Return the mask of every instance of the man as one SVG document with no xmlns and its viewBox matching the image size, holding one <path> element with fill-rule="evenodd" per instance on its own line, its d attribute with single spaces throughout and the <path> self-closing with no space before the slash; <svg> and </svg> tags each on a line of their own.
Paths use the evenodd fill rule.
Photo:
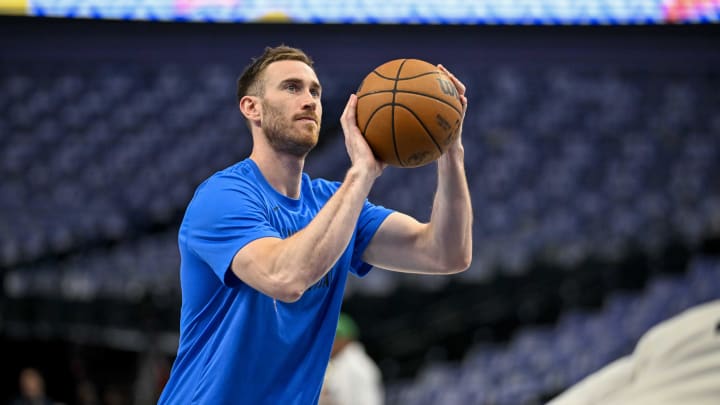
<svg viewBox="0 0 720 405">
<path fill-rule="evenodd" d="M 408 216 L 367 202 L 368 192 L 386 165 L 376 160 L 356 125 L 356 97 L 352 94 L 341 117 L 346 146 L 352 164 L 341 184 L 311 178 L 303 173 L 304 159 L 317 142 L 322 113 L 321 86 L 308 56 L 298 49 L 282 46 L 268 49 L 248 66 L 238 81 L 238 105 L 250 128 L 254 146 L 249 158 L 215 174 L 199 186 L 188 207 L 179 231 L 180 271 L 182 298 L 179 353 L 159 403 L 236 404 L 317 404 L 336 326 L 348 271 L 362 277 L 374 266 L 397 271 L 438 274 L 454 273 L 468 269 L 471 259 L 471 204 L 465 175 L 461 134 L 438 163 L 439 181 L 430 223 L 423 224 Z M 465 87 L 447 71 L 466 106 Z"/>
<path fill-rule="evenodd" d="M 330 358 L 321 392 L 320 405 L 380 405 L 384 402 L 381 372 L 373 360 L 366 352 L 363 346 L 358 340 L 358 326 L 348 314 L 341 313 L 339 318 Z"/>
</svg>

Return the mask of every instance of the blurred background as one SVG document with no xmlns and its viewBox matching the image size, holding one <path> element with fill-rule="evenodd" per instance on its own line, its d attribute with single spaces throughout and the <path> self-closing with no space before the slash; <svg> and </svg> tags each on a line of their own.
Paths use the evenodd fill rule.
<svg viewBox="0 0 720 405">
<path fill-rule="evenodd" d="M 540 404 L 620 356 L 628 354 L 646 329 L 692 305 L 720 298 L 720 1 L 703 0 L 517 0 L 460 1 L 360 0 L 330 3 L 313 0 L 148 0 L 142 1 L 2 0 L 0 8 L 0 292 L 0 402 L 17 397 L 20 370 L 31 366 L 43 375 L 48 397 L 65 404 L 154 404 L 169 371 L 177 345 L 180 299 L 176 237 L 182 214 L 197 185 L 211 174 L 249 155 L 251 141 L 235 102 L 235 80 L 246 64 L 266 46 L 285 44 L 301 48 L 314 58 L 323 89 L 324 112 L 320 145 L 310 154 L 306 169 L 312 175 L 340 181 L 349 164 L 338 120 L 347 98 L 369 71 L 392 58 L 417 58 L 445 65 L 467 84 L 469 103 L 464 132 L 467 170 L 475 210 L 473 265 L 467 272 L 449 277 L 421 277 L 376 270 L 364 279 L 349 280 L 343 310 L 355 317 L 363 344 L 382 370 L 388 404 Z M 389 168 L 374 186 L 370 200 L 427 220 L 437 179 L 434 164 L 414 170 Z"/>
</svg>

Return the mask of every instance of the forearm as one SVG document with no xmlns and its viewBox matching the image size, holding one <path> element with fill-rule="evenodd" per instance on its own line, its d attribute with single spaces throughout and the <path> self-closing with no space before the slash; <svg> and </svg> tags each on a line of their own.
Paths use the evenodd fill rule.
<svg viewBox="0 0 720 405">
<path fill-rule="evenodd" d="M 430 247 L 445 266 L 455 270 L 463 270 L 468 267 L 472 258 L 472 227 L 473 215 L 471 202 L 464 165 L 464 151 L 462 145 L 454 145 L 438 160 L 438 184 L 429 225 L 427 231 L 426 239 Z"/>
<path fill-rule="evenodd" d="M 351 168 L 337 191 L 327 202 L 317 215 L 305 228 L 278 244 L 270 271 L 292 293 L 289 295 L 299 297 L 304 291 L 318 281 L 328 272 L 343 253 L 352 237 L 360 213 L 374 180 L 372 176 L 359 170 Z"/>
</svg>

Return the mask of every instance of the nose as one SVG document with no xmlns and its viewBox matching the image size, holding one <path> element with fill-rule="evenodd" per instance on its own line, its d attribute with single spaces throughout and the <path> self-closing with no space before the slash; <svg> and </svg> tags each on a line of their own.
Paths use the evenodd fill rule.
<svg viewBox="0 0 720 405">
<path fill-rule="evenodd" d="M 307 96 L 309 97 L 305 97 L 303 101 L 303 108 L 304 110 L 308 110 L 315 111 L 317 108 L 318 101 L 313 97 L 309 95 Z"/>
<path fill-rule="evenodd" d="M 312 111 L 316 111 L 319 100 L 312 94 L 311 90 L 308 90 L 304 92 L 304 96 L 302 101 L 303 103 L 303 109 L 308 109 Z"/>
</svg>

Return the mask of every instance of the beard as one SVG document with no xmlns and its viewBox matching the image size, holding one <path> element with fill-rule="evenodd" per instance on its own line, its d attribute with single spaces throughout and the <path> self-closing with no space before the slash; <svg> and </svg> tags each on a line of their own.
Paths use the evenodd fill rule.
<svg viewBox="0 0 720 405">
<path fill-rule="evenodd" d="M 294 128 L 295 120 L 290 120 L 284 116 L 282 110 L 263 100 L 262 104 L 263 108 L 262 128 L 266 138 L 271 146 L 277 151 L 289 154 L 293 156 L 302 157 L 306 156 L 316 145 L 318 141 L 320 126 L 319 122 L 316 126 L 306 122 L 301 130 Z"/>
</svg>

